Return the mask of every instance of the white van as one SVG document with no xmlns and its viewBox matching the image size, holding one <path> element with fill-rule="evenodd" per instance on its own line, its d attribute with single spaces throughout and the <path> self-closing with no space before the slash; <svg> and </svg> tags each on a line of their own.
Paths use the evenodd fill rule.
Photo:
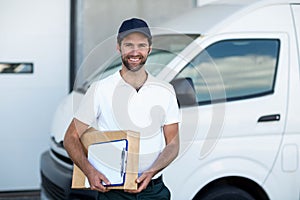
<svg viewBox="0 0 300 200">
<path fill-rule="evenodd" d="M 293 200 L 300 199 L 300 104 L 300 0 L 277 0 L 245 1 L 225 0 L 211 3 L 200 7 L 161 26 L 175 31 L 171 34 L 158 34 L 154 36 L 155 49 L 149 57 L 149 66 L 148 71 L 159 78 L 172 83 L 176 92 L 182 115 L 182 122 L 180 128 L 181 151 L 178 157 L 164 172 L 164 179 L 172 194 L 172 199 L 219 200 L 228 199 L 251 200 Z M 95 191 L 70 190 L 72 163 L 62 145 L 64 134 L 73 114 L 73 106 L 81 97 L 95 77 L 103 77 L 120 69 L 120 59 L 104 63 L 96 73 L 77 84 L 72 93 L 62 102 L 55 115 L 51 137 L 51 149 L 43 154 L 41 158 L 42 196 L 52 199 L 80 199 L 95 198 Z M 162 60 L 161 67 L 150 64 L 158 62 L 155 60 Z"/>
</svg>

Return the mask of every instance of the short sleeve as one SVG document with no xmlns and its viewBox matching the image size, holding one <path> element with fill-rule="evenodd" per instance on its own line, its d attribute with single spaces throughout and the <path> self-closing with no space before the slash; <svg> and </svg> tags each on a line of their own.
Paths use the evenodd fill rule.
<svg viewBox="0 0 300 200">
<path fill-rule="evenodd" d="M 81 101 L 77 110 L 75 111 L 74 116 L 77 119 L 89 125 L 91 125 L 95 123 L 97 114 L 96 112 L 94 98 L 96 90 L 96 83 L 93 83 L 89 88 Z"/>
<path fill-rule="evenodd" d="M 166 113 L 166 117 L 164 125 L 166 125 L 176 123 L 180 123 L 180 114 L 179 109 L 175 92 L 173 87 L 171 85 L 171 90 L 169 98 L 169 104 Z"/>
</svg>

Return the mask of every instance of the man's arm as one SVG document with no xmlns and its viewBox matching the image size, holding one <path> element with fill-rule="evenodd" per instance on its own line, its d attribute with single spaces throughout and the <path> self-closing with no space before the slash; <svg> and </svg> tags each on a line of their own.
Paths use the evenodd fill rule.
<svg viewBox="0 0 300 200">
<path fill-rule="evenodd" d="M 64 138 L 64 146 L 70 157 L 73 161 L 83 172 L 87 177 L 89 181 L 90 186 L 92 190 L 97 190 L 103 192 L 109 191 L 108 190 L 108 189 L 101 184 L 103 180 L 106 184 L 110 184 L 107 178 L 93 167 L 88 160 L 86 154 L 85 154 L 80 140 L 80 136 L 87 130 L 88 126 L 88 125 L 74 118 L 68 128 Z"/>
<path fill-rule="evenodd" d="M 146 171 L 137 179 L 137 183 L 139 183 L 140 184 L 138 189 L 136 190 L 129 190 L 126 192 L 134 193 L 138 193 L 145 189 L 151 180 L 153 176 L 166 167 L 177 157 L 179 150 L 179 141 L 178 122 L 173 124 L 166 125 L 163 127 L 166 144 L 166 145 L 162 152 L 161 152 L 159 156 L 150 169 Z"/>
</svg>

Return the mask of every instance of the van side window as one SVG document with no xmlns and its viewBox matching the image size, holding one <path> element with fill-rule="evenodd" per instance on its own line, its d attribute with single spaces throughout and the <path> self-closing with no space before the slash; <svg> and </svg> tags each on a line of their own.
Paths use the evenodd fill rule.
<svg viewBox="0 0 300 200">
<path fill-rule="evenodd" d="M 199 105 L 204 104 L 208 104 L 220 101 L 230 101 L 257 97 L 274 93 L 276 73 L 280 42 L 276 39 L 235 39 L 233 40 L 226 40 L 220 41 L 211 45 L 197 56 L 177 75 L 175 79 L 182 78 L 190 78 L 193 82 L 196 95 L 196 100 Z"/>
</svg>

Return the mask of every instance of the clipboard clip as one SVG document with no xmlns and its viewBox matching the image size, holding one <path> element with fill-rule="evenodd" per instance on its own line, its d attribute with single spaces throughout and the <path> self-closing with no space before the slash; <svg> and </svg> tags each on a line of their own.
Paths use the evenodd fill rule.
<svg viewBox="0 0 300 200">
<path fill-rule="evenodd" d="M 127 148 L 123 148 L 121 155 L 121 167 L 120 174 L 122 178 L 126 172 L 127 157 L 127 153 L 128 153 L 126 149 Z"/>
</svg>

